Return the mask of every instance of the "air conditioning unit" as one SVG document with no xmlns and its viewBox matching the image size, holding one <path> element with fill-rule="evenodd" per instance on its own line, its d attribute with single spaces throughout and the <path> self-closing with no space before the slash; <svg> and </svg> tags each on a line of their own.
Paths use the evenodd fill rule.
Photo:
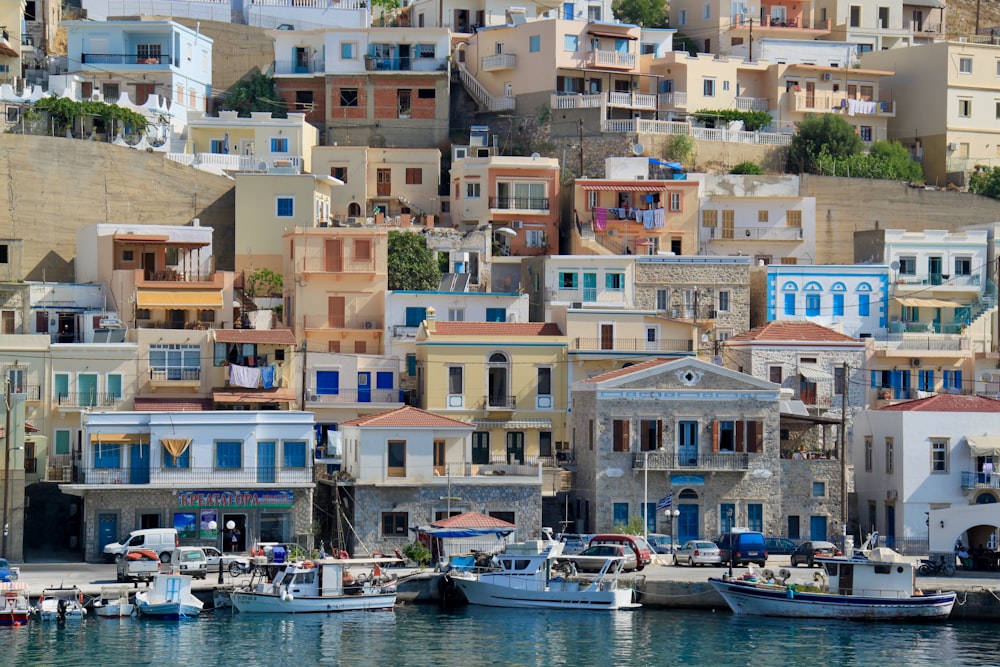
<svg viewBox="0 0 1000 667">
<path fill-rule="evenodd" d="M 886 500 L 891 501 L 895 501 L 898 497 L 898 490 L 891 489 L 886 491 Z"/>
<path fill-rule="evenodd" d="M 954 151 L 958 150 L 960 146 L 958 142 L 950 142 L 948 145 L 948 150 L 953 151 Z"/>
<path fill-rule="evenodd" d="M 103 102 L 103 95 L 100 91 L 94 90 L 91 96 L 91 101 L 98 102 Z"/>
<path fill-rule="evenodd" d="M 823 74 L 823 80 L 826 81 L 831 81 L 832 79 L 832 73 L 827 72 Z"/>
<path fill-rule="evenodd" d="M 373 321 L 366 321 L 364 325 L 366 330 L 367 329 L 371 329 L 375 328 L 375 324 L 377 324 Z"/>
<path fill-rule="evenodd" d="M 912 358 L 911 361 L 911 366 L 915 368 L 917 368 L 921 366 L 921 359 L 919 358 Z"/>
<path fill-rule="evenodd" d="M 522 229 L 523 227 L 523 221 L 519 220 L 513 220 L 511 223 L 511 227 L 514 229 Z"/>
<path fill-rule="evenodd" d="M 571 308 L 574 309 L 582 309 L 582 302 L 571 302 Z"/>
</svg>

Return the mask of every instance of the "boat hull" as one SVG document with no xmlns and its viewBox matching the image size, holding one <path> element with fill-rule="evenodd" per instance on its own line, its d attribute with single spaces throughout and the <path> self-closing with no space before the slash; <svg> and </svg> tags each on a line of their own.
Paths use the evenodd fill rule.
<svg viewBox="0 0 1000 667">
<path fill-rule="evenodd" d="M 561 590 L 550 588 L 546 590 L 535 590 L 495 584 L 477 580 L 456 577 L 452 579 L 471 604 L 496 607 L 594 610 L 615 610 L 639 608 L 641 605 L 632 602 L 632 591 L 620 589 L 608 590 Z"/>
<path fill-rule="evenodd" d="M 0 611 L 0 626 L 7 626 L 22 625 L 28 622 L 30 615 L 30 610 L 26 609 L 21 610 L 9 611 Z"/>
<path fill-rule="evenodd" d="M 348 611 L 371 611 L 392 610 L 396 599 L 395 593 L 385 593 L 320 597 L 300 596 L 284 599 L 279 595 L 246 591 L 233 591 L 229 594 L 233 605 L 240 613 L 328 613 Z"/>
<path fill-rule="evenodd" d="M 106 618 L 110 618 L 129 617 L 135 613 L 135 607 L 132 603 L 122 604 L 116 603 L 101 605 L 94 603 L 94 611 L 96 616 Z"/>
<path fill-rule="evenodd" d="M 138 604 L 136 608 L 140 615 L 145 617 L 172 620 L 177 620 L 182 618 L 197 617 L 200 613 L 201 607 L 191 604 L 172 602 L 165 603 L 145 604 Z"/>
<path fill-rule="evenodd" d="M 868 620 L 904 620 L 945 618 L 950 614 L 956 598 L 954 593 L 887 598 L 804 592 L 775 587 L 762 587 L 750 582 L 732 581 L 710 578 L 709 582 L 736 614 L 782 617 L 849 619 Z"/>
</svg>

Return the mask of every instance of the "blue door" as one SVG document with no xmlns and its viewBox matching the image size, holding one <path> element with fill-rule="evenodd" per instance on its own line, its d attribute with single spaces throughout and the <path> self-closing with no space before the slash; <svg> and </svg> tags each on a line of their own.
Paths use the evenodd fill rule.
<svg viewBox="0 0 1000 667">
<path fill-rule="evenodd" d="M 810 537 L 812 541 L 823 540 L 827 540 L 827 517 L 823 516 L 810 516 Z"/>
<path fill-rule="evenodd" d="M 681 466 L 697 466 L 698 460 L 698 422 L 694 421 L 681 421 L 678 425 L 678 439 L 677 448 L 678 464 Z"/>
<path fill-rule="evenodd" d="M 583 273 L 583 302 L 591 302 L 596 301 L 596 288 L 597 282 L 596 277 L 596 273 Z"/>
<path fill-rule="evenodd" d="M 129 446 L 129 484 L 148 484 L 150 481 L 150 449 L 149 444 L 133 444 Z"/>
<path fill-rule="evenodd" d="M 426 307 L 407 307 L 405 312 L 406 320 L 406 327 L 411 328 L 418 328 L 426 318 Z"/>
<path fill-rule="evenodd" d="M 276 459 L 275 454 L 276 447 L 274 441 L 260 441 L 257 445 L 257 483 L 271 483 L 275 482 L 275 463 Z"/>
<path fill-rule="evenodd" d="M 885 533 L 886 545 L 890 548 L 894 548 L 895 528 L 895 507 L 890 505 L 886 507 L 886 526 Z"/>
<path fill-rule="evenodd" d="M 118 515 L 113 513 L 100 513 L 98 516 L 98 525 L 99 537 L 97 547 L 98 554 L 103 553 L 103 546 L 117 541 L 119 536 L 117 527 L 118 521 Z"/>
<path fill-rule="evenodd" d="M 628 511 L 629 507 L 628 503 L 613 503 L 613 526 L 617 527 L 626 525 L 628 522 Z"/>
<path fill-rule="evenodd" d="M 357 389 L 357 401 L 360 403 L 366 403 L 371 402 L 371 372 L 358 372 Z"/>
<path fill-rule="evenodd" d="M 563 18 L 566 20 L 573 20 L 575 13 L 575 4 L 566 2 L 563 6 Z"/>
<path fill-rule="evenodd" d="M 646 525 L 646 529 L 648 533 L 657 533 L 656 516 L 656 503 L 648 502 L 644 504 L 644 513 Z"/>
<path fill-rule="evenodd" d="M 681 504 L 676 507 L 680 513 L 677 519 L 678 529 L 678 533 L 677 544 L 684 544 L 685 542 L 699 538 L 699 513 L 697 505 L 689 504 Z"/>
</svg>

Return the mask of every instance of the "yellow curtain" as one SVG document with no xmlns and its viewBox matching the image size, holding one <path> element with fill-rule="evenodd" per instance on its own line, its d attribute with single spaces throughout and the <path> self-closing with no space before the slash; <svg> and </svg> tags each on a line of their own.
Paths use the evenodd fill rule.
<svg viewBox="0 0 1000 667">
<path fill-rule="evenodd" d="M 182 456 L 191 443 L 191 439 L 185 438 L 161 438 L 161 443 L 166 450 L 173 458 L 173 464 L 176 465 L 178 457 Z"/>
</svg>

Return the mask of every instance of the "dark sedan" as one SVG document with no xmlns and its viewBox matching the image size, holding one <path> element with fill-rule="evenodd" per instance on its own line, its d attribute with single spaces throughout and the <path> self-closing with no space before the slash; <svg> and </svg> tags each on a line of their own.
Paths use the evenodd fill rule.
<svg viewBox="0 0 1000 667">
<path fill-rule="evenodd" d="M 810 567 L 816 566 L 815 557 L 825 557 L 842 556 L 841 552 L 833 543 L 825 541 L 810 541 L 802 544 L 791 554 L 790 561 L 791 566 L 797 566 L 800 564 L 804 564 Z"/>
<path fill-rule="evenodd" d="M 797 548 L 798 544 L 794 541 L 786 538 L 778 537 L 766 537 L 765 542 L 767 549 L 769 555 L 791 555 Z"/>
</svg>

